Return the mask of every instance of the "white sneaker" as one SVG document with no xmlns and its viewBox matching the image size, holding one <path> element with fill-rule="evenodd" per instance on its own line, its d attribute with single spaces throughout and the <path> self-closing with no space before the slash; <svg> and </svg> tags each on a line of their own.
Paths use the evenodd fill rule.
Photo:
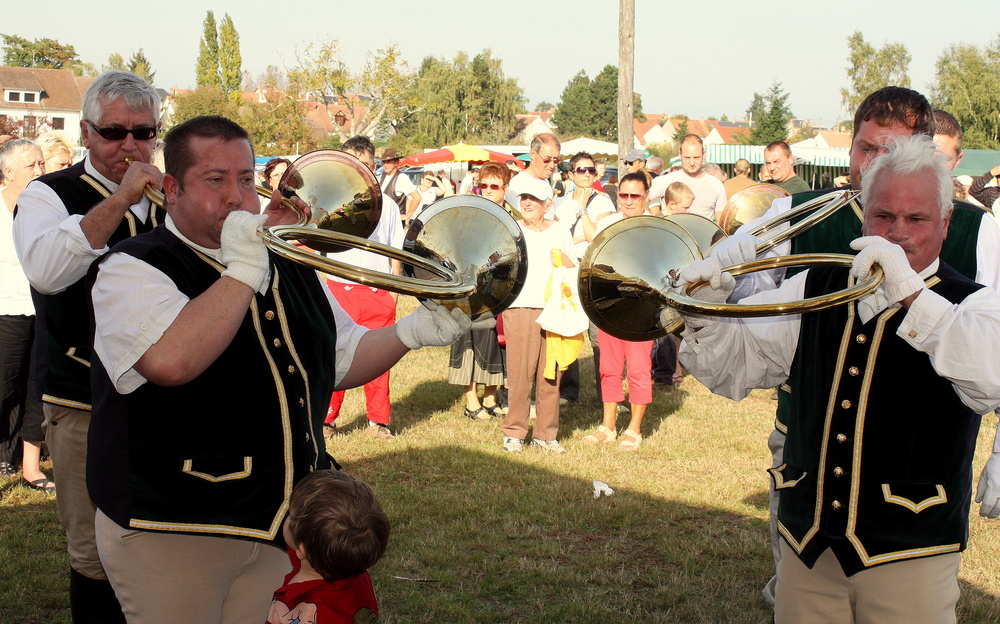
<svg viewBox="0 0 1000 624">
<path fill-rule="evenodd" d="M 558 454 L 565 453 L 566 449 L 560 445 L 557 440 L 540 440 L 532 437 L 531 446 L 540 448 L 546 451 Z"/>
<path fill-rule="evenodd" d="M 512 437 L 504 436 L 503 439 L 503 450 L 507 452 L 519 452 L 523 451 L 524 445 L 524 440 Z"/>
</svg>

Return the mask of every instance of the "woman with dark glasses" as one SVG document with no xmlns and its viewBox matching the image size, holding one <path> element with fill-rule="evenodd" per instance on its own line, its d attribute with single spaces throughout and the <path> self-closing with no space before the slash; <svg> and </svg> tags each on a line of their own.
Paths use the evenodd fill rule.
<svg viewBox="0 0 1000 624">
<path fill-rule="evenodd" d="M 448 378 L 448 383 L 463 386 L 466 402 L 464 415 L 474 420 L 489 420 L 504 415 L 498 399 L 498 389 L 506 384 L 506 361 L 504 348 L 499 344 L 496 327 L 487 329 L 472 329 L 452 344 Z M 502 206 L 517 219 L 522 216 L 506 202 L 504 198 L 512 172 L 504 165 L 491 161 L 484 164 L 478 173 L 482 196 Z M 484 387 L 482 399 L 478 396 L 478 387 L 481 383 Z"/>
</svg>

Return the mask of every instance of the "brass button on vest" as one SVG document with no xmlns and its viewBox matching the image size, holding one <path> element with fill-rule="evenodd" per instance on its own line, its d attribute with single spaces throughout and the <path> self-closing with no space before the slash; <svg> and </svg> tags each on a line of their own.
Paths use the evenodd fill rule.
<svg viewBox="0 0 1000 624">
<path fill-rule="evenodd" d="M 268 320 L 273 320 L 276 314 L 272 311 L 268 310 L 265 314 L 265 318 Z"/>
<path fill-rule="evenodd" d="M 856 340 L 859 344 L 863 344 L 867 341 L 867 337 L 864 334 L 860 334 L 856 336 Z"/>
<path fill-rule="evenodd" d="M 842 443 L 846 442 L 848 438 L 845 434 L 841 433 L 836 435 L 836 439 L 838 443 Z"/>
<path fill-rule="evenodd" d="M 831 504 L 831 508 L 834 510 L 839 510 L 844 506 L 838 500 L 834 500 Z"/>
<path fill-rule="evenodd" d="M 293 374 L 297 371 L 296 370 L 294 365 L 289 365 L 288 368 L 288 372 L 289 374 Z"/>
<path fill-rule="evenodd" d="M 280 348 L 282 345 L 282 343 L 280 339 L 279 338 L 275 338 L 273 342 L 273 343 L 276 348 Z"/>
<path fill-rule="evenodd" d="M 841 407 L 844 409 L 849 409 L 852 405 L 850 401 L 848 400 L 843 400 L 841 403 Z"/>
<path fill-rule="evenodd" d="M 300 397 L 299 399 L 299 403 L 300 407 L 304 406 L 305 405 L 305 401 L 304 398 Z"/>
<path fill-rule="evenodd" d="M 833 472 L 834 476 L 840 477 L 844 474 L 844 470 L 840 467 L 834 467 Z"/>
<path fill-rule="evenodd" d="M 851 366 L 848 371 L 851 376 L 856 376 L 860 373 L 859 368 L 855 366 Z"/>
</svg>

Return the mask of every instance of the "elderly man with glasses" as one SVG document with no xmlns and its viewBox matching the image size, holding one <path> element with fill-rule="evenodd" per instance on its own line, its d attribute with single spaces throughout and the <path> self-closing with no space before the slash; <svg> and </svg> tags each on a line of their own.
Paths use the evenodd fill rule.
<svg viewBox="0 0 1000 624">
<path fill-rule="evenodd" d="M 530 144 L 530 162 L 527 168 L 516 175 L 511 179 L 505 199 L 509 203 L 513 206 L 517 206 L 519 202 L 519 197 L 524 188 L 537 188 L 532 180 L 541 180 L 551 185 L 551 178 L 558 168 L 561 160 L 561 144 L 555 136 L 549 133 L 542 133 L 533 138 Z"/>
<path fill-rule="evenodd" d="M 45 376 L 41 383 L 45 432 L 59 494 L 57 501 L 60 518 L 66 530 L 70 560 L 70 605 L 74 622 L 125 622 L 99 558 L 94 533 L 95 508 L 88 494 L 86 480 L 87 437 L 91 415 L 90 363 L 92 346 L 84 278 L 91 264 L 105 254 L 115 243 L 151 229 L 163 219 L 142 193 L 148 184 L 160 189 L 162 174 L 150 162 L 159 129 L 159 96 L 144 80 L 129 72 L 109 71 L 94 80 L 83 99 L 81 137 L 90 154 L 80 163 L 33 180 L 19 197 L 14 227 L 15 247 L 32 289 L 39 321 L 38 338 L 46 346 L 47 366 L 39 365 Z"/>
</svg>

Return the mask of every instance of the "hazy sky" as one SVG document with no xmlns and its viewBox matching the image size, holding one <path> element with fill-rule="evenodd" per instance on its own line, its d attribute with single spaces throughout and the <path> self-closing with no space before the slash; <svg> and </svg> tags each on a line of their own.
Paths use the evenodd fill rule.
<svg viewBox="0 0 1000 624">
<path fill-rule="evenodd" d="M 153 67 L 156 86 L 192 88 L 205 11 L 213 10 L 218 21 L 228 11 L 239 32 L 244 69 L 257 76 L 267 65 L 294 66 L 296 45 L 338 39 L 351 69 L 360 70 L 366 52 L 395 42 L 412 67 L 429 55 L 451 59 L 462 50 L 472 55 L 486 48 L 503 61 L 504 73 L 517 79 L 531 107 L 542 100 L 557 103 L 568 80 L 582 69 L 592 78 L 607 64 L 617 64 L 618 3 L 611 0 L 508 2 L 403 2 L 399 0 L 255 2 L 173 0 L 168 2 L 104 0 L 88 3 L 49 0 L 43 10 L 29 2 L 8 2 L 0 31 L 32 39 L 46 36 L 74 46 L 82 60 L 101 66 L 112 52 L 127 58 L 141 46 Z M 894 40 L 906 45 L 911 55 L 910 74 L 913 88 L 929 94 L 937 59 L 948 44 L 989 44 L 1000 31 L 985 3 L 960 0 L 945 3 L 922 0 L 845 0 L 820 4 L 774 0 L 770 2 L 682 2 L 636 0 L 635 85 L 646 112 L 742 118 L 755 90 L 764 93 L 775 79 L 782 83 L 795 116 L 825 125 L 848 115 L 841 107 L 839 89 L 846 86 L 846 38 L 857 28 L 875 46 Z"/>
</svg>

